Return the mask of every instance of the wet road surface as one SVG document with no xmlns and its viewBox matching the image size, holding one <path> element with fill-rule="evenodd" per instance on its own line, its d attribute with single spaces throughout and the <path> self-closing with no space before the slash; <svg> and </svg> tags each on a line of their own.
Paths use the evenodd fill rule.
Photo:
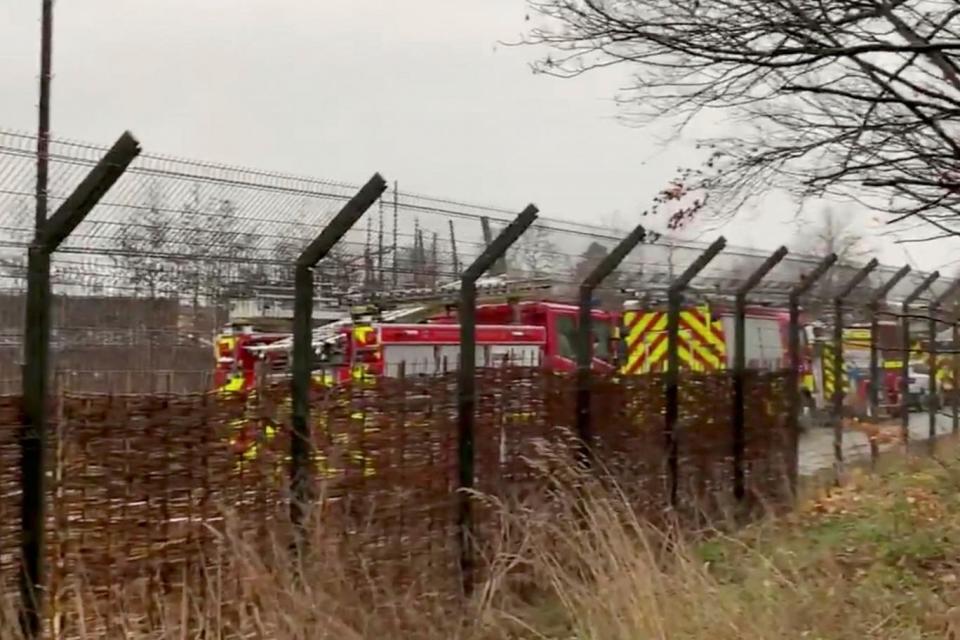
<svg viewBox="0 0 960 640">
<path fill-rule="evenodd" d="M 822 470 L 831 468 L 834 462 L 833 441 L 833 430 L 828 427 L 812 427 L 801 436 L 799 450 L 799 474 L 810 475 Z M 843 435 L 843 454 L 846 462 L 869 460 L 870 456 L 869 440 L 866 434 L 845 429 Z M 929 433 L 929 421 L 927 412 L 919 412 L 910 414 L 910 442 L 927 441 Z M 952 418 L 947 407 L 946 413 L 937 414 L 936 431 L 937 436 L 948 434 L 952 431 Z M 884 443 L 879 446 L 881 452 L 888 451 L 896 448 L 901 445 L 897 443 Z"/>
</svg>

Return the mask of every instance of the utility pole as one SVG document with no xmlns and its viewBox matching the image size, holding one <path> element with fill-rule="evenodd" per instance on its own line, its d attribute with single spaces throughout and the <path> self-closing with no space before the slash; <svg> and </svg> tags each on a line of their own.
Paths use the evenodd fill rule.
<svg viewBox="0 0 960 640">
<path fill-rule="evenodd" d="M 378 236 L 377 263 L 377 283 L 379 292 L 382 293 L 384 284 L 383 264 L 384 252 L 384 204 L 382 196 L 378 201 L 379 205 Z"/>
<path fill-rule="evenodd" d="M 52 57 L 53 0 L 42 0 L 41 33 L 40 89 L 38 109 L 36 204 L 35 229 L 39 231 L 46 221 L 48 205 L 48 179 L 50 124 L 50 93 Z"/>
<path fill-rule="evenodd" d="M 393 226 L 392 249 L 392 285 L 395 289 L 398 285 L 398 181 L 394 181 L 393 188 Z"/>
<path fill-rule="evenodd" d="M 453 267 L 453 272 L 455 276 L 460 276 L 460 270 L 459 259 L 457 251 L 456 239 L 454 229 L 454 224 L 452 219 L 448 220 L 450 233 L 450 238 Z"/>
<path fill-rule="evenodd" d="M 367 215 L 366 222 L 366 235 L 364 247 L 364 290 L 369 293 L 372 288 L 373 282 L 373 263 L 371 243 L 372 235 L 372 218 Z"/>
<path fill-rule="evenodd" d="M 434 231 L 432 239 L 431 258 L 431 267 L 430 271 L 431 277 L 431 287 L 435 288 L 437 286 L 438 264 L 438 232 Z"/>
</svg>

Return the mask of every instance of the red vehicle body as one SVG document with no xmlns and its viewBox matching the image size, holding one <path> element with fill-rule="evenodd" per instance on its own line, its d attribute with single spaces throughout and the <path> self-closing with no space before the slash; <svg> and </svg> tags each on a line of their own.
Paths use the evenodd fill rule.
<svg viewBox="0 0 960 640">
<path fill-rule="evenodd" d="M 397 324 L 373 323 L 341 328 L 337 338 L 316 363 L 315 369 L 322 372 L 327 381 L 344 381 L 352 377 L 381 376 L 395 377 L 441 373 L 455 370 L 459 362 L 459 324 Z M 542 363 L 547 334 L 543 327 L 520 325 L 477 325 L 476 330 L 476 363 L 481 366 L 498 366 L 504 362 L 520 366 L 538 366 Z"/>
<path fill-rule="evenodd" d="M 477 323 L 491 325 L 509 325 L 515 321 L 525 325 L 543 327 L 546 332 L 543 365 L 552 371 L 569 372 L 576 368 L 576 338 L 578 322 L 578 306 L 554 302 L 534 301 L 515 304 L 504 303 L 478 305 L 476 312 Z M 596 309 L 592 309 L 592 330 L 594 337 L 594 355 L 593 368 L 597 370 L 613 370 L 617 352 L 619 313 Z M 456 315 L 451 314 L 430 318 L 429 323 L 457 323 Z"/>
<path fill-rule="evenodd" d="M 368 323 L 344 324 L 320 345 L 316 345 L 315 378 L 331 383 L 369 375 L 399 376 L 401 364 L 407 374 L 439 372 L 445 367 L 456 369 L 459 356 L 459 327 L 455 313 L 443 313 L 416 324 Z M 569 372 L 575 369 L 575 351 L 578 307 L 568 304 L 537 301 L 533 302 L 480 304 L 477 308 L 477 365 L 496 366 L 505 360 L 519 365 L 542 366 L 554 371 Z M 289 359 L 289 347 L 270 349 L 269 345 L 283 340 L 289 343 L 289 334 L 236 330 L 221 335 L 217 341 L 217 367 L 215 383 L 219 389 L 235 391 L 253 388 L 256 383 L 257 362 L 266 361 L 268 372 L 286 372 Z M 600 310 L 592 310 L 596 370 L 613 370 L 616 352 L 618 314 Z"/>
<path fill-rule="evenodd" d="M 251 326 L 238 327 L 228 326 L 223 333 L 218 336 L 215 342 L 216 367 L 214 373 L 214 388 L 230 391 L 239 391 L 253 388 L 256 383 L 256 364 L 259 358 L 254 348 L 266 345 L 288 337 L 285 333 L 258 332 Z"/>
</svg>

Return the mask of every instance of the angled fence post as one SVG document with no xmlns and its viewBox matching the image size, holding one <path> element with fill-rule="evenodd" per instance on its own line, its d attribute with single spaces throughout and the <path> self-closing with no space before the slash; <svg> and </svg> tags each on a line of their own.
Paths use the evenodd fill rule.
<svg viewBox="0 0 960 640">
<path fill-rule="evenodd" d="M 498 257 L 496 261 L 492 264 L 488 270 L 491 275 L 505 275 L 507 271 L 507 266 L 505 254 Z M 489 246 L 493 241 L 493 235 L 490 220 L 488 216 L 481 216 L 481 224 L 484 241 L 485 246 Z"/>
<path fill-rule="evenodd" d="M 138 142 L 128 131 L 120 137 L 57 210 L 39 229 L 28 251 L 28 274 L 24 341 L 23 406 L 20 437 L 21 509 L 21 559 L 19 570 L 22 603 L 21 624 L 25 638 L 38 638 L 42 631 L 43 592 L 45 583 L 44 550 L 45 528 L 45 459 L 48 424 L 46 407 L 48 394 L 51 317 L 51 292 L 50 271 L 52 255 L 69 236 L 123 174 L 141 150 Z"/>
<path fill-rule="evenodd" d="M 449 226 L 450 242 L 451 248 L 452 264 L 454 273 L 459 274 L 460 272 L 460 266 L 457 248 L 454 224 L 453 219 L 448 220 Z"/>
<path fill-rule="evenodd" d="M 910 311 L 910 305 L 918 299 L 939 277 L 939 272 L 935 271 L 930 274 L 904 299 L 902 304 L 901 333 L 901 351 L 902 355 L 900 384 L 901 388 L 900 400 L 901 422 L 901 434 L 905 449 L 909 444 L 909 377 L 910 355 L 910 320 L 908 316 Z"/>
<path fill-rule="evenodd" d="M 312 320 L 314 285 L 314 268 L 377 200 L 386 189 L 387 185 L 381 174 L 375 173 L 345 205 L 298 257 L 295 267 L 295 288 L 291 392 L 292 396 L 292 425 L 290 447 L 290 518 L 295 530 L 297 551 L 302 553 L 306 539 L 304 535 L 305 518 L 312 496 L 312 439 L 310 417 L 310 392 L 313 354 L 312 335 Z"/>
<path fill-rule="evenodd" d="M 834 381 L 834 387 L 832 400 L 833 406 L 833 444 L 836 480 L 839 482 L 843 472 L 843 433 L 842 414 L 844 401 L 843 380 L 843 344 L 844 302 L 855 290 L 876 268 L 879 263 L 875 257 L 869 263 L 859 270 L 834 298 L 834 351 L 833 355 Z M 847 382 L 852 385 L 852 379 Z"/>
<path fill-rule="evenodd" d="M 798 487 L 799 441 L 800 430 L 799 417 L 801 402 L 800 378 L 799 377 L 801 365 L 800 352 L 800 333 L 801 329 L 799 321 L 801 297 L 809 291 L 838 260 L 837 254 L 830 254 L 817 264 L 813 271 L 802 279 L 789 293 L 789 327 L 788 346 L 790 365 L 788 382 L 789 408 L 788 414 L 789 428 L 792 440 L 792 453 L 790 461 L 789 480 L 791 492 L 796 496 Z"/>
<path fill-rule="evenodd" d="M 911 270 L 910 265 L 904 265 L 877 290 L 869 302 L 870 320 L 870 367 L 869 400 L 871 417 L 875 420 L 879 418 L 879 404 L 881 387 L 881 377 L 879 369 L 879 307 L 893 289 Z"/>
<path fill-rule="evenodd" d="M 579 289 L 579 305 L 577 371 L 576 428 L 580 441 L 582 462 L 586 463 L 590 462 L 592 437 L 591 412 L 591 388 L 590 379 L 593 355 L 592 308 L 592 293 L 647 235 L 643 225 L 639 225 L 609 253 L 601 261 L 583 281 Z"/>
<path fill-rule="evenodd" d="M 532 224 L 537 219 L 538 208 L 530 203 L 496 238 L 486 243 L 484 250 L 462 274 L 459 305 L 460 347 L 458 378 L 458 477 L 459 486 L 458 507 L 459 560 L 464 593 L 472 592 L 474 564 L 472 498 L 469 494 L 474 485 L 474 428 L 476 405 L 476 281 L 493 266 Z"/>
<path fill-rule="evenodd" d="M 665 436 L 668 462 L 669 501 L 672 507 L 677 507 L 679 494 L 679 440 L 677 432 L 677 424 L 679 416 L 679 330 L 683 293 L 692 281 L 726 246 L 726 239 L 721 236 L 710 245 L 668 288 L 667 346 L 667 371 L 665 377 Z"/>
<path fill-rule="evenodd" d="M 781 246 L 758 267 L 737 290 L 735 301 L 734 362 L 733 373 L 733 450 L 734 496 L 739 502 L 746 496 L 744 459 L 745 449 L 745 420 L 746 314 L 747 295 L 754 289 L 769 272 L 784 259 L 788 252 L 787 247 Z"/>
<path fill-rule="evenodd" d="M 929 352 L 930 364 L 928 385 L 928 444 L 931 455 L 936 451 L 936 418 L 940 408 L 937 387 L 937 376 L 940 368 L 937 361 L 938 349 L 936 340 L 937 326 L 938 322 L 936 316 L 941 310 L 943 305 L 956 295 L 960 286 L 960 280 L 954 280 L 947 289 L 930 303 L 928 313 Z"/>
</svg>

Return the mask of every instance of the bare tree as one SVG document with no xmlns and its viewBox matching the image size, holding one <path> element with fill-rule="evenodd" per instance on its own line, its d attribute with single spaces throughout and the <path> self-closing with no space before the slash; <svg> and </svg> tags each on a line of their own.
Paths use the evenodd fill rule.
<svg viewBox="0 0 960 640">
<path fill-rule="evenodd" d="M 843 214 L 833 207 L 827 206 L 820 211 L 817 222 L 805 226 L 798 235 L 799 243 L 795 248 L 795 252 L 819 256 L 825 256 L 833 253 L 837 255 L 839 264 L 853 264 L 864 261 L 871 252 L 871 248 L 865 236 L 857 227 L 853 216 Z"/>
<path fill-rule="evenodd" d="M 21 291 L 25 289 L 26 283 L 26 258 L 12 255 L 8 258 L 0 257 L 0 290 L 8 290 Z"/>
<path fill-rule="evenodd" d="M 333 295 L 343 295 L 361 289 L 363 284 L 363 274 L 364 256 L 363 247 L 357 247 L 343 243 L 334 246 L 318 266 L 318 271 L 321 280 L 329 286 Z"/>
<path fill-rule="evenodd" d="M 528 40 L 551 47 L 553 52 L 535 66 L 540 72 L 566 77 L 617 65 L 629 66 L 634 82 L 620 97 L 629 115 L 645 121 L 667 118 L 682 128 L 707 109 L 735 121 L 722 127 L 727 135 L 702 141 L 710 156 L 703 168 L 683 171 L 678 178 L 685 189 L 701 189 L 710 194 L 715 211 L 728 214 L 774 185 L 804 197 L 838 194 L 868 202 L 892 214 L 891 222 L 913 217 L 933 227 L 933 238 L 960 232 L 960 142 L 956 124 L 960 111 L 960 9 L 953 0 L 610 0 L 528 0 L 545 19 Z"/>
<path fill-rule="evenodd" d="M 560 253 L 550 237 L 550 231 L 540 225 L 534 225 L 523 234 L 508 252 L 507 262 L 513 269 L 521 271 L 526 275 L 536 277 L 546 276 L 552 268 L 562 267 L 566 265 L 558 265 L 567 257 Z"/>
<path fill-rule="evenodd" d="M 589 274 L 593 271 L 608 254 L 610 250 L 605 246 L 593 240 L 580 256 L 578 261 L 572 272 L 571 285 L 575 287 L 585 280 Z M 620 278 L 620 273 L 615 271 L 604 280 L 603 287 L 596 290 L 595 296 L 605 303 L 618 300 L 618 296 L 614 292 L 618 291 Z"/>
<path fill-rule="evenodd" d="M 305 225 L 290 225 L 274 238 L 269 254 L 270 267 L 267 271 L 266 278 L 268 284 L 275 285 L 292 286 L 295 274 L 295 263 L 300 254 L 309 243 L 313 236 L 312 230 Z"/>
<path fill-rule="evenodd" d="M 145 213 L 137 220 L 124 226 L 118 236 L 114 260 L 126 275 L 126 279 L 135 292 L 153 299 L 176 294 L 178 287 L 178 268 L 174 261 L 166 253 L 176 232 L 174 214 L 167 207 L 162 194 L 152 185 L 147 194 Z"/>
<path fill-rule="evenodd" d="M 828 271 L 815 286 L 810 297 L 810 312 L 819 313 L 822 306 L 831 307 L 831 302 L 838 288 L 852 276 L 868 260 L 873 250 L 867 238 L 857 226 L 856 217 L 830 206 L 825 206 L 818 214 L 817 218 L 805 224 L 797 236 L 796 252 L 820 257 L 835 253 L 838 258 L 836 266 Z M 868 290 L 875 284 L 868 280 L 857 289 L 860 294 Z"/>
<path fill-rule="evenodd" d="M 0 209 L 0 289 L 22 290 L 26 284 L 26 248 L 29 244 L 33 229 L 31 201 L 26 198 L 21 198 Z"/>
<path fill-rule="evenodd" d="M 230 199 L 217 199 L 204 203 L 196 199 L 184 206 L 184 226 L 189 236 L 182 244 L 189 265 L 185 270 L 192 294 L 192 302 L 195 309 L 201 301 L 215 305 L 221 302 L 228 283 L 244 285 L 254 284 L 264 278 L 262 266 L 255 258 L 255 234 L 248 230 L 236 204 Z"/>
</svg>

